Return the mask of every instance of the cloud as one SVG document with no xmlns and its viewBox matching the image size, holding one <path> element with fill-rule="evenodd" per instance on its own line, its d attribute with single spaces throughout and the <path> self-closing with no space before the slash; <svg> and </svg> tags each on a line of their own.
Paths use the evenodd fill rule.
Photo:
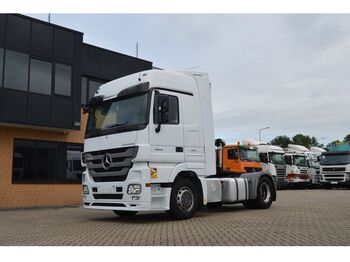
<svg viewBox="0 0 350 262">
<path fill-rule="evenodd" d="M 125 14 L 93 15 L 52 15 L 53 22 L 84 32 L 84 41 L 131 55 L 135 55 L 135 45 L 138 41 L 140 57 L 154 62 L 154 65 L 168 69 L 181 69 L 200 66 L 198 70 L 208 72 L 212 83 L 212 94 L 216 136 L 231 142 L 248 138 L 257 138 L 259 128 L 267 126 L 272 128 L 263 131 L 263 138 L 268 141 L 280 134 L 292 135 L 302 133 L 326 138 L 323 143 L 336 139 L 341 139 L 350 132 L 349 124 L 350 100 L 350 15 L 303 14 L 297 15 L 293 14 L 285 15 L 280 14 L 268 15 L 259 14 L 193 15 L 129 15 Z"/>
</svg>

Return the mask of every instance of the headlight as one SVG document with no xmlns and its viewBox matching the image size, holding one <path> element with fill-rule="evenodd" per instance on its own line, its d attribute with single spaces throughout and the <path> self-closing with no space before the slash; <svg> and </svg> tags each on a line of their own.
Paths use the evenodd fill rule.
<svg viewBox="0 0 350 262">
<path fill-rule="evenodd" d="M 127 194 L 131 195 L 140 194 L 142 192 L 142 188 L 141 184 L 130 184 L 128 187 Z"/>
<path fill-rule="evenodd" d="M 89 189 L 87 185 L 83 185 L 83 194 L 85 195 L 89 194 Z"/>
</svg>

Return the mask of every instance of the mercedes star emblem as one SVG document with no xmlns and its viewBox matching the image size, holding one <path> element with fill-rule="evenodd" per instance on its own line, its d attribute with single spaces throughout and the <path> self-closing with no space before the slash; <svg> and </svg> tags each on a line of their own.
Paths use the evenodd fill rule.
<svg viewBox="0 0 350 262">
<path fill-rule="evenodd" d="M 103 157 L 102 162 L 102 166 L 103 164 L 104 169 L 108 169 L 110 168 L 112 163 L 112 159 L 109 153 L 106 153 Z"/>
</svg>

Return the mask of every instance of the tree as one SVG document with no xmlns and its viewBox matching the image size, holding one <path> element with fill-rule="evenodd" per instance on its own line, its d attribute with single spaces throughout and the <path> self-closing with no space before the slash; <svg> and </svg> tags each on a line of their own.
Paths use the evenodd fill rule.
<svg viewBox="0 0 350 262">
<path fill-rule="evenodd" d="M 277 136 L 272 140 L 269 142 L 273 145 L 280 146 L 280 147 L 285 148 L 289 145 L 288 144 L 292 143 L 291 139 L 288 136 L 284 135 L 279 135 L 281 136 Z"/>
<path fill-rule="evenodd" d="M 310 148 L 310 146 L 320 146 L 320 145 L 317 140 L 316 137 L 313 136 L 311 137 L 307 135 L 300 134 L 296 134 L 292 139 L 293 143 L 298 145 L 302 145 L 308 148 Z"/>
<path fill-rule="evenodd" d="M 344 142 L 349 142 L 350 144 L 350 134 L 346 135 L 344 138 Z"/>
</svg>

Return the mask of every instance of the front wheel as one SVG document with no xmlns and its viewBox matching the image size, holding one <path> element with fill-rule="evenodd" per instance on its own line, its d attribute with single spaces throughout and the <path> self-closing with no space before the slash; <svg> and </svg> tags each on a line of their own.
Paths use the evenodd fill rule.
<svg viewBox="0 0 350 262">
<path fill-rule="evenodd" d="M 131 211 L 117 210 L 113 210 L 113 212 L 117 215 L 121 217 L 131 217 L 136 215 L 137 213 L 137 211 Z"/>
<path fill-rule="evenodd" d="M 191 180 L 187 179 L 182 179 L 174 183 L 171 193 L 170 202 L 170 210 L 167 212 L 172 218 L 180 220 L 181 219 L 187 219 L 193 217 L 197 209 L 198 203 L 198 195 L 197 190 L 194 184 Z"/>
<path fill-rule="evenodd" d="M 262 177 L 259 181 L 257 188 L 257 198 L 253 200 L 249 200 L 243 203 L 245 207 L 250 208 L 262 209 L 266 209 L 270 207 L 272 203 L 273 199 L 273 194 L 275 189 L 274 187 L 268 178 L 264 177 Z"/>
</svg>

